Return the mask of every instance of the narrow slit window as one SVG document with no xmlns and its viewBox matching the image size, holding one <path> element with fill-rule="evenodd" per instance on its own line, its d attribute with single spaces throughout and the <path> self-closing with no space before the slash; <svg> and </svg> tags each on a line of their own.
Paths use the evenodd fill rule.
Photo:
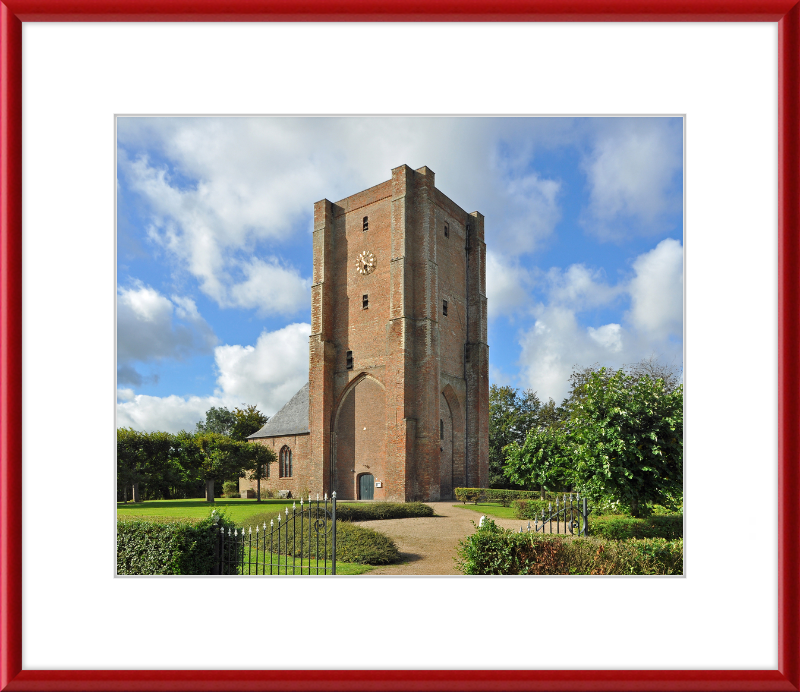
<svg viewBox="0 0 800 692">
<path fill-rule="evenodd" d="M 440 419 L 440 439 L 444 440 L 444 424 L 442 419 Z"/>
<path fill-rule="evenodd" d="M 465 358 L 465 362 L 470 362 L 470 344 L 466 343 L 464 347 Z"/>
<path fill-rule="evenodd" d="M 353 356 L 352 351 L 347 351 L 346 358 L 346 369 L 351 370 L 353 369 Z"/>
<path fill-rule="evenodd" d="M 363 230 L 364 232 L 368 231 L 368 216 L 364 216 L 366 217 L 363 217 Z"/>
<path fill-rule="evenodd" d="M 443 300 L 443 315 L 446 316 L 447 316 L 448 312 L 448 305 L 446 300 Z"/>
<path fill-rule="evenodd" d="M 445 237 L 449 237 L 449 226 L 446 222 L 444 225 L 444 235 Z"/>
<path fill-rule="evenodd" d="M 362 309 L 367 309 L 369 304 L 368 295 L 364 294 L 362 298 Z"/>
</svg>

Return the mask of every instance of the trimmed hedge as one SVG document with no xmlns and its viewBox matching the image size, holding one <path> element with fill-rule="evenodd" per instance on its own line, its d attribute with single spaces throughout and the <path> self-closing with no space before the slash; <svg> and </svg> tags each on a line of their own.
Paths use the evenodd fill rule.
<svg viewBox="0 0 800 692">
<path fill-rule="evenodd" d="M 539 491 L 529 491 L 487 488 L 456 488 L 454 492 L 457 500 L 462 501 L 462 503 L 471 502 L 477 504 L 478 501 L 489 502 L 498 502 L 507 507 L 511 505 L 512 501 L 519 499 L 541 500 L 541 495 Z M 546 501 L 555 502 L 556 497 L 563 497 L 563 493 L 556 493 L 549 492 L 545 493 Z"/>
<path fill-rule="evenodd" d="M 425 517 L 435 516 L 433 508 L 421 502 L 400 503 L 386 502 L 376 502 L 369 504 L 351 504 L 337 503 L 337 520 L 349 522 L 374 520 Z"/>
<path fill-rule="evenodd" d="M 589 519 L 589 535 L 616 540 L 655 538 L 674 539 L 683 538 L 683 515 L 653 515 L 646 518 L 636 518 L 624 516 L 603 516 Z"/>
<path fill-rule="evenodd" d="M 399 560 L 400 554 L 394 541 L 386 535 L 370 529 L 337 519 L 336 525 L 337 533 L 337 561 L 374 565 L 390 564 Z M 317 557 L 317 542 L 313 539 L 311 545 L 308 544 L 308 511 L 304 511 L 304 536 L 302 550 L 303 557 L 313 559 Z M 300 515 L 298 511 L 296 522 L 298 533 L 296 540 L 292 543 L 290 530 L 290 544 L 281 543 L 280 554 L 301 556 L 300 534 Z M 269 530 L 269 521 L 275 518 L 275 513 L 260 513 L 249 518 L 245 523 L 245 527 L 265 524 Z M 319 543 L 319 559 L 330 558 L 331 539 L 329 534 L 326 553 L 325 541 L 321 539 Z M 273 541 L 272 552 L 278 554 L 277 538 Z M 281 530 L 281 542 L 286 534 Z M 337 517 L 341 508 L 337 505 Z"/>
<path fill-rule="evenodd" d="M 488 519 L 476 532 L 459 543 L 457 562 L 458 567 L 464 574 L 485 575 L 651 575 L 674 575 L 683 573 L 683 539 L 670 541 L 660 538 L 649 539 L 609 540 L 592 537 L 572 537 L 513 532 L 499 527 Z"/>
<path fill-rule="evenodd" d="M 117 524 L 117 575 L 147 575 L 180 574 L 185 575 L 212 574 L 214 554 L 215 526 L 211 517 L 201 520 L 153 520 L 149 519 L 119 520 Z M 222 519 L 222 526 L 233 526 Z"/>
</svg>

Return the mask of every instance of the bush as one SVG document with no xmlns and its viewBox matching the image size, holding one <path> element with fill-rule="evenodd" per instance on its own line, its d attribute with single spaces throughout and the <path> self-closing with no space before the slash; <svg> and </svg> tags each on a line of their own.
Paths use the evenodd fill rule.
<svg viewBox="0 0 800 692">
<path fill-rule="evenodd" d="M 399 552 L 395 543 L 386 535 L 364 527 L 357 526 L 351 523 L 337 520 L 336 524 L 337 534 L 337 561 L 373 565 L 395 563 L 399 558 Z M 272 552 L 300 557 L 301 553 L 304 559 L 315 559 L 319 548 L 319 559 L 329 559 L 331 555 L 331 538 L 329 533 L 327 547 L 321 533 L 318 547 L 312 531 L 312 543 L 308 544 L 308 531 L 309 513 L 306 508 L 303 513 L 303 541 L 302 548 L 299 534 L 300 528 L 300 511 L 296 515 L 296 528 L 298 532 L 296 539 L 292 541 L 291 528 L 289 532 L 289 546 L 282 542 L 279 550 L 276 536 L 272 544 Z M 245 521 L 245 529 L 265 524 L 269 532 L 270 520 L 275 520 L 275 513 L 259 513 Z M 312 508 L 312 518 L 316 518 L 316 508 Z M 285 532 L 281 530 L 281 541 L 285 541 Z M 337 517 L 341 507 L 337 507 Z M 320 507 L 320 516 L 324 511 Z"/>
<path fill-rule="evenodd" d="M 558 536 L 529 533 L 518 533 L 500 528 L 491 520 L 487 520 L 476 532 L 459 543 L 457 562 L 460 570 L 466 574 L 568 575 L 573 574 L 599 575 L 604 574 L 683 574 L 683 539 L 670 541 L 660 538 L 638 540 L 634 539 L 615 541 L 596 538 Z"/>
<path fill-rule="evenodd" d="M 222 495 L 226 498 L 233 498 L 240 497 L 240 493 L 238 487 L 238 481 L 225 481 L 223 484 L 223 490 Z"/>
<path fill-rule="evenodd" d="M 215 531 L 220 525 L 227 527 L 233 525 L 223 518 L 220 524 L 215 524 L 211 517 L 202 520 L 180 519 L 171 521 L 156 517 L 151 519 L 139 518 L 131 520 L 122 519 L 117 522 L 117 575 L 212 574 L 214 557 Z"/>
<path fill-rule="evenodd" d="M 392 519 L 422 517 L 430 517 L 434 516 L 433 508 L 421 502 L 398 503 L 386 502 L 378 502 L 369 504 L 343 504 L 337 503 L 337 520 L 350 522 L 386 519 Z"/>
<path fill-rule="evenodd" d="M 542 500 L 540 491 L 528 491 L 487 488 L 456 488 L 454 492 L 457 500 L 462 501 L 462 503 L 470 502 L 477 503 L 478 501 L 493 502 L 499 502 L 505 507 L 510 506 L 513 501 L 517 499 Z M 550 501 L 554 503 L 557 497 L 563 498 L 563 493 L 545 492 L 545 502 Z"/>
<path fill-rule="evenodd" d="M 643 519 L 624 516 L 609 516 L 589 518 L 589 535 L 616 540 L 654 538 L 675 539 L 683 537 L 683 515 L 654 515 Z"/>
</svg>

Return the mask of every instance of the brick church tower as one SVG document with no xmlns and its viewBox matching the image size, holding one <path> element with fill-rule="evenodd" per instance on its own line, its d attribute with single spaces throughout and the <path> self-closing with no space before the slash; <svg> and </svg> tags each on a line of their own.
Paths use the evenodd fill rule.
<svg viewBox="0 0 800 692">
<path fill-rule="evenodd" d="M 312 308 L 308 402 L 308 482 L 329 492 L 336 490 L 338 499 L 369 499 L 399 501 L 452 499 L 454 487 L 487 487 L 489 405 L 486 279 L 486 248 L 484 240 L 484 217 L 478 212 L 467 213 L 435 187 L 434 172 L 425 167 L 415 171 L 404 165 L 392 170 L 392 179 L 335 203 L 323 199 L 314 207 Z"/>
</svg>

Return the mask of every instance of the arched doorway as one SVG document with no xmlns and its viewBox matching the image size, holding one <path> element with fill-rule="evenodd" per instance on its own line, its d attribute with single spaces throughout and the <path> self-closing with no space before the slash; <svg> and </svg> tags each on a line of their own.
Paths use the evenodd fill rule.
<svg viewBox="0 0 800 692">
<path fill-rule="evenodd" d="M 373 499 L 376 479 L 383 479 L 386 450 L 386 431 L 385 392 L 383 386 L 373 377 L 362 374 L 344 394 L 338 406 L 334 423 L 335 439 L 334 486 L 339 500 L 361 499 L 361 479 L 363 475 L 370 475 L 370 496 L 362 499 Z"/>
<path fill-rule="evenodd" d="M 358 475 L 358 500 L 372 500 L 374 496 L 374 476 L 369 473 Z"/>
<path fill-rule="evenodd" d="M 453 416 L 447 401 L 443 393 L 440 396 L 440 424 L 439 428 L 440 436 L 440 499 L 444 500 L 452 499 L 453 495 Z"/>
</svg>

